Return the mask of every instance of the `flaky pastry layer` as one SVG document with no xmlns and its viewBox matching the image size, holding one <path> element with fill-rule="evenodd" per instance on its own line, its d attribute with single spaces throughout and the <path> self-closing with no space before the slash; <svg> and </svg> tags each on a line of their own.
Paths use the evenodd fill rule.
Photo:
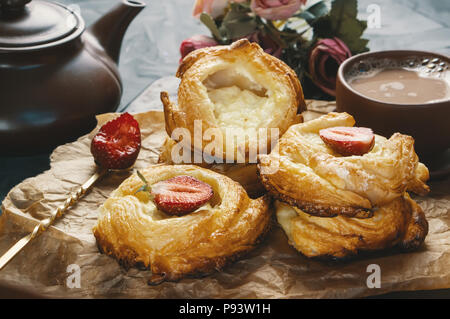
<svg viewBox="0 0 450 319">
<path fill-rule="evenodd" d="M 261 197 L 252 201 L 241 186 L 227 177 L 209 170 L 192 165 L 153 165 L 141 172 L 150 185 L 179 175 L 190 175 L 208 184 L 214 189 L 214 196 L 208 203 L 194 212 L 181 217 L 169 216 L 158 210 L 147 192 L 136 192 L 144 184 L 135 173 L 129 177 L 116 189 L 100 208 L 97 223 L 93 230 L 100 250 L 116 258 L 126 267 L 140 265 L 151 269 L 154 281 L 177 280 L 186 275 L 204 274 L 220 269 L 226 264 L 252 249 L 269 228 L 271 216 L 268 197 Z"/>
<path fill-rule="evenodd" d="M 395 247 L 408 251 L 417 248 L 423 243 L 428 231 L 428 224 L 420 206 L 409 197 L 406 192 L 405 196 L 397 198 L 390 203 L 381 207 L 375 211 L 372 217 L 363 219 L 359 218 L 351 218 L 343 216 L 329 217 L 330 218 L 313 216 L 304 212 L 297 208 L 281 202 L 276 201 L 276 215 L 279 223 L 285 232 L 291 245 L 304 255 L 308 257 L 328 258 L 339 259 L 357 254 L 364 251 L 375 251 Z"/>
<path fill-rule="evenodd" d="M 273 196 L 310 214 L 325 217 L 339 215 L 366 218 L 371 216 L 374 208 L 387 204 L 400 197 L 409 189 L 421 195 L 428 193 L 429 189 L 425 182 L 429 177 L 428 169 L 422 164 L 418 162 L 418 158 L 414 150 L 414 141 L 412 137 L 396 133 L 389 139 L 376 135 L 374 148 L 368 153 L 361 156 L 342 156 L 336 153 L 321 140 L 318 132 L 322 129 L 338 126 L 353 126 L 355 122 L 352 116 L 346 113 L 337 113 L 333 112 L 310 121 L 291 126 L 279 141 L 277 147 L 268 155 L 260 155 L 258 169 L 262 183 Z"/>
<path fill-rule="evenodd" d="M 300 112 L 306 109 L 301 85 L 294 71 L 280 60 L 265 52 L 255 43 L 250 43 L 246 38 L 235 42 L 228 46 L 218 46 L 205 48 L 193 51 L 182 60 L 176 75 L 181 79 L 178 94 L 178 104 L 173 103 L 166 92 L 160 93 L 164 108 L 167 133 L 177 141 L 180 137 L 171 135 L 176 128 L 187 128 L 191 134 L 190 146 L 202 150 L 208 145 L 215 150 L 213 156 L 224 159 L 235 159 L 239 156 L 248 159 L 251 147 L 258 147 L 262 153 L 270 151 L 272 139 L 277 138 L 270 131 L 264 135 L 257 135 L 259 128 L 277 128 L 280 136 L 293 124 L 301 120 Z M 215 129 L 215 137 L 208 141 L 195 134 L 194 125 L 196 120 L 200 121 L 202 130 Z M 231 133 L 241 130 L 236 136 L 227 135 L 226 128 L 234 129 Z"/>
</svg>

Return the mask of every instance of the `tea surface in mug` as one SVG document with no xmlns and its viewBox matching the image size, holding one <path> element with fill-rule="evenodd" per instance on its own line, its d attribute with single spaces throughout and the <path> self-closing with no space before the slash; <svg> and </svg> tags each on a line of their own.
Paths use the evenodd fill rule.
<svg viewBox="0 0 450 319">
<path fill-rule="evenodd" d="M 362 72 L 358 75 L 352 77 L 347 81 L 351 87 L 365 96 L 377 100 L 397 104 L 421 104 L 450 99 L 450 75 L 448 71 L 444 70 L 433 72 L 427 68 L 387 68 L 383 69 L 373 69 L 368 72 Z"/>
</svg>

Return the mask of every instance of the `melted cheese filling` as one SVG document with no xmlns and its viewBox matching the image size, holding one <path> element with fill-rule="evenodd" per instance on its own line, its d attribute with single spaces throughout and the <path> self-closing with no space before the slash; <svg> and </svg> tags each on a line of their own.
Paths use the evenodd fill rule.
<svg viewBox="0 0 450 319">
<path fill-rule="evenodd" d="M 267 101 L 267 97 L 261 97 L 249 90 L 241 89 L 235 86 L 214 89 L 209 92 L 209 96 L 214 106 L 214 113 L 218 122 L 221 127 L 230 127 L 255 128 L 259 127 L 263 121 L 269 115 L 265 112 Z"/>
<path fill-rule="evenodd" d="M 298 216 L 295 210 L 291 207 L 286 204 L 276 201 L 275 205 L 276 207 L 276 214 L 277 220 L 281 227 L 285 232 L 288 238 L 290 244 L 295 246 L 295 243 L 293 239 L 292 228 L 292 220 Z"/>
<path fill-rule="evenodd" d="M 214 114 L 220 127 L 225 127 L 251 129 L 265 127 L 265 123 L 272 115 L 275 108 L 275 104 L 270 97 L 270 92 L 260 84 L 255 82 L 247 72 L 238 68 L 229 68 L 217 72 L 209 76 L 203 83 L 207 89 L 208 96 L 212 104 Z"/>
</svg>

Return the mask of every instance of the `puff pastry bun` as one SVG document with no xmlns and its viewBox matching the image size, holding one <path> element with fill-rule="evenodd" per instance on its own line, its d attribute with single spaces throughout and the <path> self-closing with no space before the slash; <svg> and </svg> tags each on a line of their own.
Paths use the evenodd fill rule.
<svg viewBox="0 0 450 319">
<path fill-rule="evenodd" d="M 330 113 L 316 119 L 303 123 L 291 126 L 279 141 L 277 147 L 268 155 L 260 155 L 258 167 L 262 183 L 270 193 L 277 198 L 310 214 L 325 217 L 340 215 L 351 217 L 371 217 L 374 208 L 387 204 L 403 196 L 407 189 L 423 195 L 430 191 L 425 182 L 429 176 L 428 169 L 422 164 L 418 162 L 418 158 L 414 150 L 414 141 L 412 137 L 396 133 L 389 139 L 376 135 L 373 150 L 361 156 L 342 156 L 336 153 L 321 140 L 318 132 L 322 129 L 338 126 L 353 126 L 355 122 L 352 116 L 346 113 Z"/>
<path fill-rule="evenodd" d="M 269 227 L 271 216 L 268 196 L 254 200 L 250 199 L 242 187 L 227 177 L 210 170 L 191 165 L 155 165 L 141 172 L 150 185 L 182 174 L 192 176 L 210 185 L 214 191 L 214 195 L 208 203 L 191 213 L 181 217 L 169 216 L 158 210 L 147 192 L 137 192 L 143 183 L 135 174 L 126 179 L 110 196 L 101 207 L 97 223 L 93 230 L 99 247 L 103 252 L 116 258 L 125 266 L 142 265 L 151 269 L 153 276 L 152 283 L 164 280 L 177 280 L 185 275 L 208 273 L 222 267 L 227 263 L 253 248 Z"/>
<path fill-rule="evenodd" d="M 178 104 L 171 102 L 166 92 L 160 93 L 164 108 L 166 128 L 169 135 L 178 141 L 179 137 L 171 135 L 176 128 L 187 128 L 192 136 L 189 142 L 190 147 L 203 150 L 207 145 L 214 150 L 212 155 L 218 158 L 231 160 L 242 159 L 249 160 L 250 147 L 259 146 L 257 152 L 262 153 L 270 152 L 271 140 L 275 138 L 272 133 L 258 135 L 258 128 L 277 128 L 281 137 L 291 124 L 301 122 L 300 112 L 306 108 L 301 85 L 294 71 L 280 60 L 266 53 L 255 43 L 242 38 L 228 46 L 219 46 L 200 49 L 192 52 L 183 59 L 176 74 L 181 80 L 178 92 Z M 214 136 L 209 141 L 194 133 L 194 120 L 200 120 L 202 133 L 209 129 L 214 129 Z M 225 128 L 233 129 L 228 131 L 232 136 L 226 134 Z"/>
<path fill-rule="evenodd" d="M 358 252 L 380 250 L 393 247 L 398 247 L 405 250 L 414 249 L 422 244 L 428 232 L 428 224 L 422 209 L 409 197 L 407 190 L 423 195 L 430 190 L 425 183 L 429 176 L 427 167 L 419 162 L 413 147 L 414 140 L 409 136 L 396 133 L 389 139 L 376 135 L 373 149 L 364 155 L 356 156 L 342 156 L 334 151 L 323 142 L 319 135 L 321 129 L 339 126 L 353 126 L 355 122 L 352 116 L 346 113 L 330 113 L 310 121 L 292 126 L 279 141 L 278 147 L 268 155 L 261 155 L 258 167 L 262 182 L 269 192 L 279 199 L 276 204 L 277 219 L 287 236 L 290 244 L 307 257 L 324 257 L 338 259 L 357 254 Z"/>
<path fill-rule="evenodd" d="M 355 255 L 359 252 L 381 250 L 393 247 L 397 247 L 403 250 L 411 250 L 420 246 L 428 232 L 428 224 L 421 207 L 406 194 L 397 198 L 388 204 L 383 206 L 376 210 L 371 218 L 351 218 L 340 215 L 332 218 L 319 217 L 310 215 L 297 208 L 281 202 L 276 202 L 276 214 L 278 222 L 285 232 L 291 245 L 307 257 L 340 259 Z"/>
</svg>

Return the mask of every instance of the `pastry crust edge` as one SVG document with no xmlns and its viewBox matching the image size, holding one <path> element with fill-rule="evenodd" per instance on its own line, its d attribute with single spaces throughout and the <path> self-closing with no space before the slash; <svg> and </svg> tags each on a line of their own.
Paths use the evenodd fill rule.
<svg viewBox="0 0 450 319">
<path fill-rule="evenodd" d="M 257 173 L 260 180 L 263 185 L 271 196 L 275 198 L 292 206 L 295 206 L 311 215 L 322 217 L 332 217 L 340 215 L 347 217 L 362 218 L 369 218 L 373 216 L 373 212 L 364 208 L 354 207 L 349 206 L 327 205 L 316 204 L 316 203 L 295 199 L 291 197 L 281 193 L 271 184 L 267 176 L 260 174 L 260 167 L 258 163 L 257 169 Z"/>
<path fill-rule="evenodd" d="M 127 270 L 133 267 L 136 267 L 142 270 L 152 270 L 152 275 L 148 281 L 148 285 L 157 285 L 167 281 L 175 282 L 180 280 L 185 277 L 202 277 L 221 270 L 226 266 L 241 258 L 251 251 L 255 249 L 264 238 L 273 226 L 274 222 L 272 213 L 270 213 L 267 222 L 262 231 L 256 239 L 247 249 L 241 250 L 231 255 L 212 258 L 206 258 L 199 261 L 200 267 L 192 267 L 193 270 L 187 272 L 170 274 L 168 273 L 154 271 L 159 269 L 159 267 L 146 266 L 141 261 L 137 261 L 138 254 L 130 247 L 123 247 L 120 249 L 114 249 L 114 245 L 101 235 L 95 227 L 93 233 L 96 239 L 97 246 L 100 252 L 117 260 L 119 264 Z M 266 211 L 273 210 L 272 203 L 272 198 L 266 194 L 252 201 L 261 201 L 256 205 L 263 206 Z"/>
</svg>

